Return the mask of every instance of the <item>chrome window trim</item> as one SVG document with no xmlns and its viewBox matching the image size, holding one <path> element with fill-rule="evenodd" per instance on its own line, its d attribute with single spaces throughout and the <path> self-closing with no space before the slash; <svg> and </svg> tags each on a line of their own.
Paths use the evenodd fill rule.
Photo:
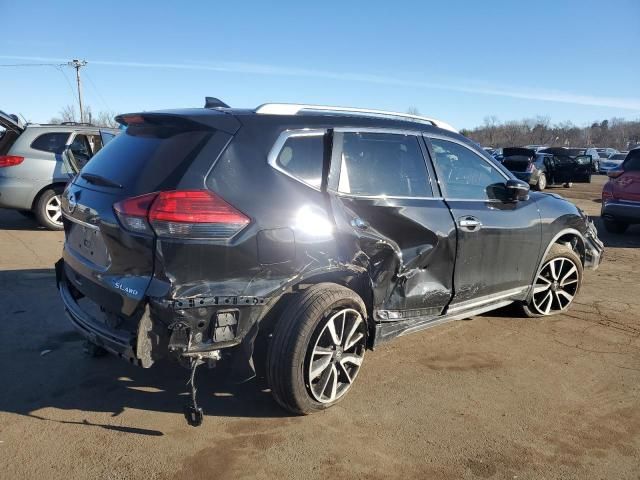
<svg viewBox="0 0 640 480">
<path fill-rule="evenodd" d="M 383 195 L 364 195 L 347 193 L 341 192 L 331 189 L 327 191 L 341 197 L 362 199 L 369 200 L 401 199 L 406 200 L 435 200 L 442 201 L 445 200 L 441 197 L 425 197 L 405 196 Z"/>
<path fill-rule="evenodd" d="M 415 137 L 420 153 L 423 157 L 423 161 L 428 161 L 420 147 L 420 138 L 425 133 L 421 130 L 401 129 L 374 127 L 337 127 L 332 130 L 338 133 L 362 133 L 385 134 L 411 136 Z M 345 192 L 341 192 L 337 189 L 327 188 L 327 191 L 341 197 L 366 199 L 373 200 L 393 199 L 426 200 L 443 200 L 443 197 L 428 196 L 430 197 L 416 196 L 380 195 L 368 195 L 356 194 Z M 428 184 L 434 194 L 434 189 L 431 183 L 431 175 L 425 162 L 425 172 L 429 181 Z"/>
<path fill-rule="evenodd" d="M 319 192 L 321 191 L 321 187 L 313 185 L 296 176 L 282 167 L 277 163 L 277 159 L 282 149 L 289 138 L 296 137 L 304 137 L 323 136 L 327 134 L 327 129 L 316 129 L 305 128 L 301 129 L 296 129 L 286 130 L 280 133 L 268 154 L 267 161 L 270 166 L 279 172 L 298 182 L 303 184 Z"/>
</svg>

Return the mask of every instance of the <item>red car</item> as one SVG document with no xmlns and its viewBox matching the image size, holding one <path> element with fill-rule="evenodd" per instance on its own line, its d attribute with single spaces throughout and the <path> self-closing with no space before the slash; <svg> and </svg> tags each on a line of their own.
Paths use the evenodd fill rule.
<svg viewBox="0 0 640 480">
<path fill-rule="evenodd" d="M 602 207 L 601 214 L 606 230 L 613 233 L 624 233 L 630 225 L 640 223 L 640 147 L 630 151 L 620 167 L 608 172 L 609 180 L 603 187 L 602 196 Z"/>
</svg>

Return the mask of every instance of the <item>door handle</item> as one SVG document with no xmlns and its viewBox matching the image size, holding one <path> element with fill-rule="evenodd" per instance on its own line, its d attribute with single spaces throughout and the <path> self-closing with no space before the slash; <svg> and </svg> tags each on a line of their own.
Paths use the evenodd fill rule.
<svg viewBox="0 0 640 480">
<path fill-rule="evenodd" d="M 478 231 L 481 228 L 482 224 L 476 217 L 470 216 L 465 216 L 458 219 L 458 224 L 461 229 L 465 231 L 472 232 Z"/>
<path fill-rule="evenodd" d="M 370 224 L 361 218 L 357 217 L 353 219 L 350 221 L 352 227 L 362 230 L 365 230 L 369 228 Z"/>
</svg>

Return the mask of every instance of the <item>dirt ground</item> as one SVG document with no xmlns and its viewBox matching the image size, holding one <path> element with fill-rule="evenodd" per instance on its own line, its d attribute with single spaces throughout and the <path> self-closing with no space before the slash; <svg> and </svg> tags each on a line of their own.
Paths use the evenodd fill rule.
<svg viewBox="0 0 640 480">
<path fill-rule="evenodd" d="M 622 235 L 608 235 L 596 221 L 607 250 L 600 270 L 587 272 L 583 289 L 568 314 L 541 320 L 514 318 L 508 310 L 436 327 L 398 340 L 368 354 L 357 383 L 344 402 L 326 412 L 308 417 L 289 417 L 254 383 L 236 386 L 221 378 L 219 373 L 202 369 L 199 373 L 199 397 L 207 415 L 201 428 L 188 427 L 181 414 L 187 373 L 178 367 L 137 369 L 113 357 L 89 359 L 82 354 L 82 342 L 65 317 L 55 289 L 53 265 L 62 247 L 63 234 L 39 230 L 33 222 L 12 211 L 0 212 L 0 477 L 8 479 L 303 478 L 402 478 L 441 479 L 493 478 L 524 479 L 640 479 L 640 226 Z M 605 178 L 595 176 L 593 184 L 553 190 L 571 198 L 593 217 L 599 216 L 599 193 Z"/>
</svg>

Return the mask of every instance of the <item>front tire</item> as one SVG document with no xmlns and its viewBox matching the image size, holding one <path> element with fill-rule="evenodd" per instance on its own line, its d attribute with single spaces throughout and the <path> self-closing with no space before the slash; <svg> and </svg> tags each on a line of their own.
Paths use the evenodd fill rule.
<svg viewBox="0 0 640 480">
<path fill-rule="evenodd" d="M 293 413 L 305 415 L 331 407 L 342 400 L 353 384 L 363 362 L 367 338 L 366 309 L 360 297 L 351 289 L 332 283 L 320 283 L 295 294 L 286 307 L 273 333 L 267 355 L 267 380 L 276 401 L 285 409 Z"/>
<path fill-rule="evenodd" d="M 545 258 L 535 281 L 531 298 L 526 302 L 522 304 L 523 313 L 528 317 L 540 317 L 558 314 L 567 311 L 580 289 L 583 276 L 583 267 L 580 258 L 574 250 L 568 246 L 559 244 L 554 244 Z"/>
<path fill-rule="evenodd" d="M 38 223 L 47 229 L 57 231 L 63 229 L 61 202 L 61 196 L 64 188 L 59 187 L 53 187 L 42 192 L 37 201 L 34 211 Z"/>
</svg>

